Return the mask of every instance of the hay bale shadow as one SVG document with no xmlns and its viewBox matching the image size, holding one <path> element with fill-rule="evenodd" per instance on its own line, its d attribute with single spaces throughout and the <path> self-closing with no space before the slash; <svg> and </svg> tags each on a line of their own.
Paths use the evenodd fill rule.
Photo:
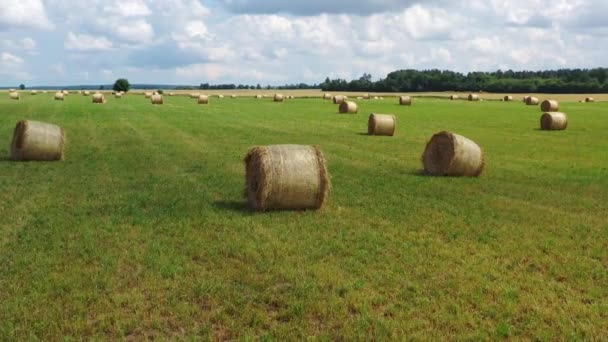
<svg viewBox="0 0 608 342">
<path fill-rule="evenodd" d="M 215 208 L 220 209 L 218 210 L 223 210 L 241 213 L 251 214 L 255 213 L 248 206 L 246 202 L 244 201 L 215 201 L 213 204 Z"/>
</svg>

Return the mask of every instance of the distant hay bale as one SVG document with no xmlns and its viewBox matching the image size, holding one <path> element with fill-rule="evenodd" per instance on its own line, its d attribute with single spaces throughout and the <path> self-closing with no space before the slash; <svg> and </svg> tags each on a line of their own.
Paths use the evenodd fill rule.
<svg viewBox="0 0 608 342">
<path fill-rule="evenodd" d="M 541 130 L 563 130 L 567 129 L 568 124 L 568 120 L 566 114 L 559 112 L 546 112 L 541 117 Z"/>
<path fill-rule="evenodd" d="M 363 97 L 358 97 L 355 99 L 359 100 L 363 100 Z"/>
<path fill-rule="evenodd" d="M 155 95 L 151 92 L 145 92 L 144 95 L 146 99 L 149 99 L 153 97 L 151 96 Z"/>
<path fill-rule="evenodd" d="M 192 93 L 188 96 L 190 96 L 190 98 L 194 99 L 198 99 L 198 98 L 200 94 L 198 93 Z"/>
<path fill-rule="evenodd" d="M 355 102 L 347 101 L 343 101 L 339 106 L 339 112 L 343 114 L 354 114 L 358 113 L 358 106 Z"/>
<path fill-rule="evenodd" d="M 559 103 L 555 100 L 546 100 L 542 102 L 541 107 L 541 111 L 546 112 L 555 112 L 559 111 Z"/>
<path fill-rule="evenodd" d="M 9 98 L 12 100 L 20 100 L 20 93 L 16 92 L 10 92 L 9 94 Z"/>
<path fill-rule="evenodd" d="M 371 94 L 367 93 L 363 95 L 363 99 L 368 100 L 372 97 L 369 95 Z"/>
<path fill-rule="evenodd" d="M 393 136 L 395 132 L 396 128 L 396 119 L 395 115 L 387 114 L 381 114 L 371 113 L 368 122 L 368 135 L 387 136 Z"/>
<path fill-rule="evenodd" d="M 523 102 L 527 104 L 528 100 L 531 96 L 524 96 L 523 98 Z"/>
<path fill-rule="evenodd" d="M 65 135 L 63 129 L 56 125 L 34 121 L 24 120 L 17 123 L 15 128 L 11 145 L 11 159 L 15 161 L 50 161 L 63 160 L 64 154 Z"/>
<path fill-rule="evenodd" d="M 381 97 L 378 99 L 383 100 L 384 100 L 384 97 Z"/>
<path fill-rule="evenodd" d="M 468 97 L 468 101 L 473 101 L 471 102 L 478 101 L 480 100 L 479 95 L 475 94 L 469 94 Z"/>
<path fill-rule="evenodd" d="M 482 149 L 474 142 L 462 136 L 452 133 L 444 131 L 434 135 L 427 145 L 422 158 L 424 166 L 424 170 L 426 174 L 436 176 L 459 176 L 476 177 L 480 175 L 484 168 L 484 158 Z"/>
<path fill-rule="evenodd" d="M 399 99 L 399 103 L 400 105 L 411 106 L 412 104 L 412 98 L 409 96 L 400 96 Z"/>
<path fill-rule="evenodd" d="M 233 94 L 234 95 L 231 95 L 232 100 L 233 99 L 237 98 L 237 95 Z"/>
<path fill-rule="evenodd" d="M 169 91 L 168 96 L 172 96 L 170 97 L 175 96 L 175 93 L 171 92 L 170 92 Z"/>
<path fill-rule="evenodd" d="M 590 103 L 596 102 L 594 101 L 596 100 L 592 97 L 588 97 L 585 99 L 585 102 Z"/>
<path fill-rule="evenodd" d="M 378 100 L 380 98 L 378 96 L 374 96 L 373 98 L 374 100 Z"/>
<path fill-rule="evenodd" d="M 220 99 L 224 98 L 224 95 L 220 94 L 216 96 Z"/>
<path fill-rule="evenodd" d="M 262 99 L 263 97 L 263 96 L 259 94 L 254 97 L 257 99 Z"/>
<path fill-rule="evenodd" d="M 46 91 L 42 91 L 43 94 L 47 94 L 49 92 L 45 90 Z"/>
<path fill-rule="evenodd" d="M 503 101 L 508 102 L 513 101 L 513 97 L 508 95 L 506 96 L 504 96 Z"/>
<path fill-rule="evenodd" d="M 333 103 L 336 104 L 342 104 L 345 100 L 346 102 L 346 97 L 341 95 L 335 95 L 337 96 L 333 96 Z"/>
<path fill-rule="evenodd" d="M 67 96 L 71 93 L 69 91 L 65 90 L 64 89 L 63 93 L 66 97 Z"/>
<path fill-rule="evenodd" d="M 65 95 L 63 92 L 57 92 L 54 97 L 55 100 L 58 101 L 64 101 Z"/>
<path fill-rule="evenodd" d="M 93 95 L 92 99 L 92 103 L 97 104 L 102 104 L 106 103 L 106 100 L 104 95 L 100 93 L 97 93 Z"/>
<path fill-rule="evenodd" d="M 245 158 L 246 170 L 246 195 L 249 207 L 257 211 L 280 210 L 297 210 L 318 209 L 322 208 L 328 196 L 331 187 L 331 183 L 324 156 L 319 147 L 313 146 L 291 145 L 274 145 L 268 146 L 255 147 L 250 150 Z"/>
<path fill-rule="evenodd" d="M 209 104 L 209 97 L 206 95 L 200 95 L 198 98 L 198 104 Z"/>
<path fill-rule="evenodd" d="M 120 99 L 124 96 L 123 95 L 121 92 L 116 93 L 114 96 L 116 97 L 114 98 Z"/>
<path fill-rule="evenodd" d="M 280 94 L 275 94 L 274 97 L 274 102 L 283 102 L 285 98 L 284 95 Z"/>
<path fill-rule="evenodd" d="M 332 99 L 332 95 L 328 93 L 326 93 L 323 95 L 323 99 L 326 100 L 330 100 Z"/>
<path fill-rule="evenodd" d="M 540 102 L 538 98 L 530 96 L 530 97 L 527 98 L 526 104 L 530 106 L 540 105 L 539 104 Z"/>
<path fill-rule="evenodd" d="M 30 94 L 35 96 L 36 95 L 39 93 L 35 90 L 32 90 L 30 93 Z"/>
<path fill-rule="evenodd" d="M 14 92 L 17 90 L 12 88 L 10 90 L 9 88 L 9 93 Z"/>
<path fill-rule="evenodd" d="M 81 94 L 84 96 L 90 96 L 90 91 L 85 91 Z"/>
<path fill-rule="evenodd" d="M 164 103 L 163 96 L 159 94 L 158 94 L 151 96 L 151 103 L 154 105 L 163 105 Z"/>
<path fill-rule="evenodd" d="M 458 100 L 459 98 L 459 96 L 457 95 L 451 95 L 450 98 L 450 100 L 455 101 L 453 100 Z"/>
</svg>

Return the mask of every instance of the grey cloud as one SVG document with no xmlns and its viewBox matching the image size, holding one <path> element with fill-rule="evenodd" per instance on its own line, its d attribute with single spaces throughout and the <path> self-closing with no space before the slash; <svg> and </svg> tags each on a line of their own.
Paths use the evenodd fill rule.
<svg viewBox="0 0 608 342">
<path fill-rule="evenodd" d="M 330 14 L 354 14 L 366 16 L 378 13 L 401 10 L 417 3 L 424 4 L 440 2 L 443 0 L 436 1 L 404 0 L 361 0 L 359 1 L 345 0 L 242 0 L 219 0 L 219 2 L 229 10 L 235 13 L 265 14 L 286 13 L 294 15 L 309 16 L 321 14 L 325 13 Z"/>
</svg>

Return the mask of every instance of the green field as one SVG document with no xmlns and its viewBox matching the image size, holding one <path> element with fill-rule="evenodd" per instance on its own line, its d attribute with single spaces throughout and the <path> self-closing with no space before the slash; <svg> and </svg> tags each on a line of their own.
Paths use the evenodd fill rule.
<svg viewBox="0 0 608 342">
<path fill-rule="evenodd" d="M 338 115 L 336 106 L 318 99 L 298 99 L 283 103 L 247 98 L 212 100 L 210 107 L 184 97 L 166 98 L 166 105 L 154 107 L 142 96 L 131 96 L 118 100 L 110 97 L 106 105 L 93 105 L 90 98 L 71 94 L 64 102 L 52 101 L 52 94 L 33 96 L 23 93 L 21 101 L 11 101 L 4 93 L 0 102 L 0 198 L 0 338 L 4 340 L 119 339 L 306 339 L 340 340 L 533 338 L 540 340 L 590 340 L 608 337 L 608 103 L 562 103 L 562 110 L 569 115 L 569 130 L 558 132 L 539 131 L 540 109 L 514 103 L 417 100 L 412 108 L 398 106 L 395 99 L 359 102 L 360 115 Z M 327 159 L 334 186 L 326 207 L 320 212 L 273 212 L 262 214 L 249 212 L 243 199 L 245 154 L 252 145 L 285 144 L 320 144 Z M 485 149 L 486 168 L 480 179 L 422 177 L 420 158 L 427 140 L 440 130 L 449 130 L 473 139 Z M 8 160 L 12 130 L 19 119 L 32 119 L 62 125 L 67 135 L 66 161 L 51 163 L 16 163 Z M 369 112 L 397 114 L 398 126 L 395 138 L 365 136 Z"/>
</svg>

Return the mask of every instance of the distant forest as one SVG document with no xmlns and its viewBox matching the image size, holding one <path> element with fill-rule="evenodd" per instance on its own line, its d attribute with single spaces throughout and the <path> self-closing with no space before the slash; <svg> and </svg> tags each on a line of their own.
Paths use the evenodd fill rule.
<svg viewBox="0 0 608 342">
<path fill-rule="evenodd" d="M 451 91 L 507 93 L 608 93 L 608 68 L 597 68 L 595 69 L 564 69 L 552 71 L 517 71 L 473 72 L 465 74 L 451 71 L 431 70 L 418 71 L 414 70 L 403 70 L 391 72 L 384 80 L 372 81 L 371 75 L 365 74 L 357 80 L 347 81 L 343 79 L 333 79 L 327 78 L 319 87 L 325 91 L 388 92 L 430 92 Z"/>
</svg>

